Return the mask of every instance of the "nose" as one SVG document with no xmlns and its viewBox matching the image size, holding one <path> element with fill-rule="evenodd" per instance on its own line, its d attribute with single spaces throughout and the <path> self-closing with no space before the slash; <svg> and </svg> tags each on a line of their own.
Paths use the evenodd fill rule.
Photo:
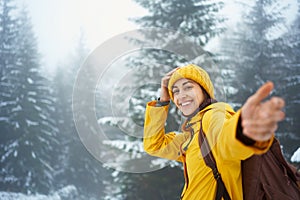
<svg viewBox="0 0 300 200">
<path fill-rule="evenodd" d="M 182 99 L 186 97 L 187 96 L 186 93 L 187 92 L 181 91 L 178 93 L 178 99 Z"/>
</svg>

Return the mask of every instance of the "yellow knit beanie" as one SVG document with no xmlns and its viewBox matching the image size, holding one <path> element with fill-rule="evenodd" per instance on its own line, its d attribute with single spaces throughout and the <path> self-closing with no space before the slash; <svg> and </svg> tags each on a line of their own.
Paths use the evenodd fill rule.
<svg viewBox="0 0 300 200">
<path fill-rule="evenodd" d="M 192 80 L 196 82 L 207 92 L 210 97 L 214 99 L 214 88 L 212 83 L 208 74 L 205 70 L 200 67 L 193 64 L 190 64 L 183 67 L 178 68 L 172 75 L 169 81 L 168 85 L 168 89 L 170 97 L 174 102 L 174 99 L 172 91 L 172 87 L 175 83 L 177 81 L 180 79 L 184 78 Z"/>
</svg>

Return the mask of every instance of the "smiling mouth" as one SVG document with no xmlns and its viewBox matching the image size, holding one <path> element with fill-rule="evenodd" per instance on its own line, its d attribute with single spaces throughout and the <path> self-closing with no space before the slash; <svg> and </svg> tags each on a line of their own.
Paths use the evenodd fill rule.
<svg viewBox="0 0 300 200">
<path fill-rule="evenodd" d="M 184 102 L 179 105 L 183 106 L 186 106 L 192 103 L 190 102 L 192 101 L 186 101 L 188 102 Z"/>
</svg>

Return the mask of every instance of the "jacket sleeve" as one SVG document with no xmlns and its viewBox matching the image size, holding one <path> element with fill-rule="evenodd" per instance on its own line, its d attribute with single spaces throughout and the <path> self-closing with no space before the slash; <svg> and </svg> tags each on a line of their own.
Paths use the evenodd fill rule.
<svg viewBox="0 0 300 200">
<path fill-rule="evenodd" d="M 215 107 L 206 113 L 203 118 L 203 129 L 207 136 L 209 144 L 215 153 L 221 156 L 225 160 L 237 160 L 235 159 L 243 160 L 248 158 L 254 154 L 262 154 L 266 152 L 270 147 L 274 138 L 274 137 L 268 141 L 264 142 L 256 143 L 252 145 L 245 145 L 242 141 L 238 140 L 236 135 L 241 112 L 240 110 L 235 113 L 231 107 L 227 104 L 221 103 L 217 103 Z"/>
<path fill-rule="evenodd" d="M 176 160 L 180 161 L 180 146 L 184 140 L 184 134 L 177 134 L 173 132 L 165 133 L 165 123 L 167 118 L 169 105 L 157 107 L 155 106 L 156 102 L 152 101 L 147 104 L 146 108 L 144 128 L 144 139 L 143 137 L 144 150 L 150 155 L 168 159 L 172 160 Z"/>
</svg>

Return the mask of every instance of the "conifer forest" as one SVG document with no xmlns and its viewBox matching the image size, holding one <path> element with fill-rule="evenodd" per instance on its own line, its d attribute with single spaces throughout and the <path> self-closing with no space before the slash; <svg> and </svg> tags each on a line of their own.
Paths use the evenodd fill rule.
<svg viewBox="0 0 300 200">
<path fill-rule="evenodd" d="M 182 163 L 156 158 L 151 158 L 144 152 L 142 138 L 146 102 L 159 98 L 160 80 L 165 73 L 178 66 L 191 62 L 201 65 L 210 74 L 215 87 L 217 100 L 227 102 L 236 110 L 240 109 L 248 97 L 252 94 L 266 81 L 274 81 L 275 88 L 271 96 L 282 96 L 286 103 L 285 109 L 286 119 L 280 123 L 275 135 L 279 139 L 285 159 L 299 168 L 300 162 L 300 0 L 295 0 L 294 5 L 277 0 L 234 1 L 216 0 L 131 0 L 146 11 L 144 15 L 135 17 L 133 13 L 127 20 L 139 27 L 139 33 L 150 42 L 153 48 L 143 48 L 128 53 L 120 57 L 109 60 L 108 52 L 122 49 L 122 43 L 112 43 L 103 54 L 93 54 L 93 50 L 86 42 L 87 38 L 83 29 L 73 51 L 61 62 L 57 62 L 54 72 L 50 74 L 45 70 L 43 54 L 40 53 L 38 36 L 30 13 L 25 5 L 16 0 L 0 0 L 0 188 L 0 199 L 59 199 L 98 200 L 150 200 L 179 199 L 184 182 Z M 168 131 L 179 131 L 183 118 L 172 103 L 169 112 L 173 114 L 167 119 L 166 127 Z M 80 75 L 85 73 L 84 68 L 89 69 L 91 59 L 107 60 L 109 66 L 100 60 L 97 64 L 97 72 L 87 73 L 81 81 Z M 239 9 L 239 15 L 233 19 L 222 10 L 230 2 Z M 287 13 L 291 6 L 297 6 L 297 11 L 291 21 Z M 137 45 L 143 42 L 133 36 L 126 39 L 128 43 Z M 164 49 L 173 49 L 184 53 L 180 56 Z M 92 80 L 98 85 L 91 89 Z M 85 98 L 93 106 L 86 106 Z M 101 128 L 95 129 L 94 123 Z M 85 113 L 91 113 L 92 119 Z"/>
</svg>

